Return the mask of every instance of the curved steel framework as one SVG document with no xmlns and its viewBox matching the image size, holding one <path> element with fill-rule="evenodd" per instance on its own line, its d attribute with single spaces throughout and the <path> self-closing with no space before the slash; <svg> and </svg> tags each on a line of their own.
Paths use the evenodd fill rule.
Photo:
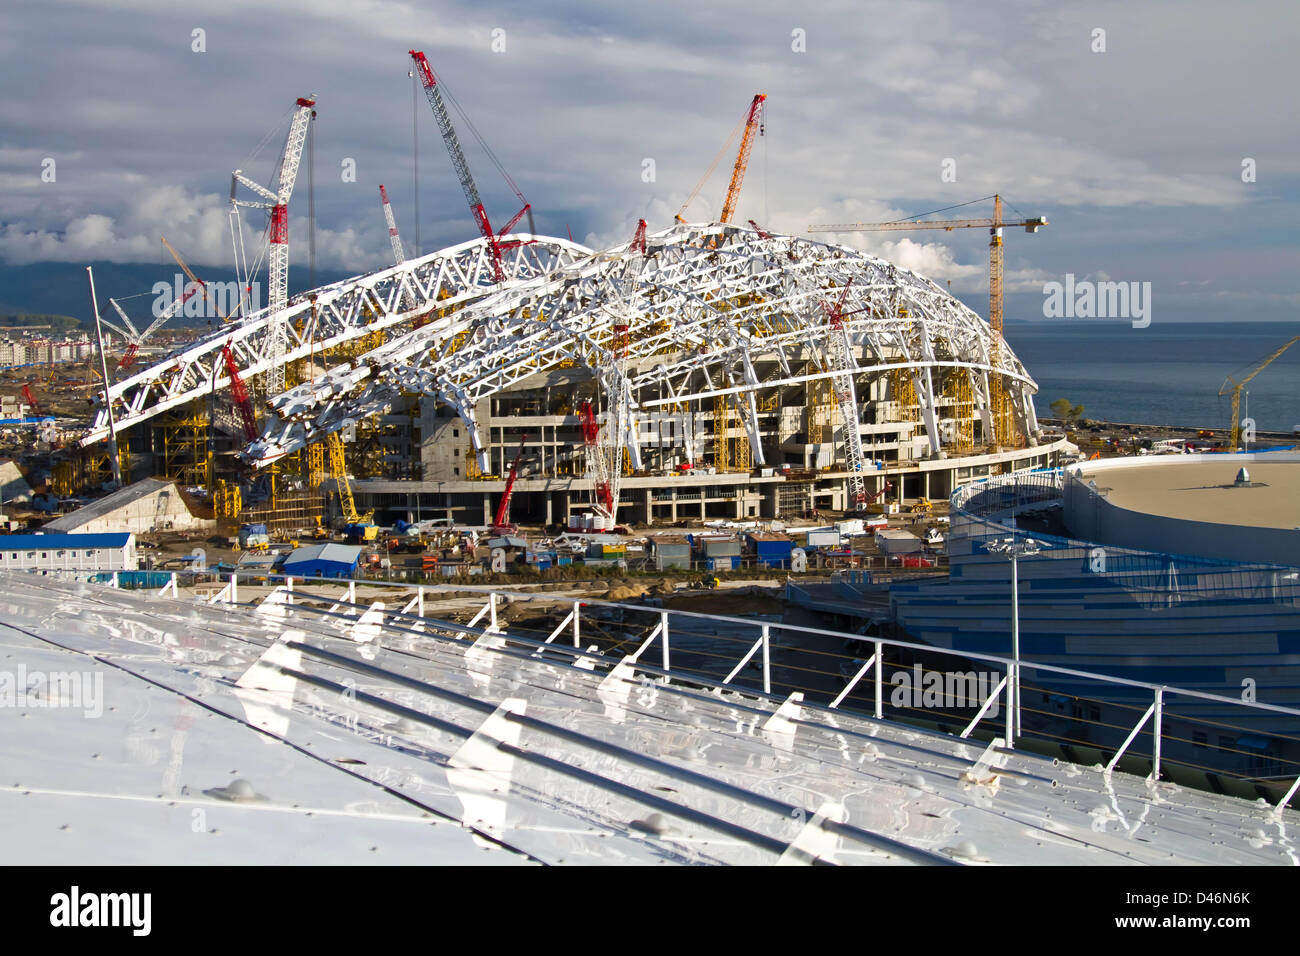
<svg viewBox="0 0 1300 956">
<path fill-rule="evenodd" d="M 635 242 L 566 262 L 443 316 L 267 402 L 274 415 L 244 457 L 259 467 L 366 416 L 385 412 L 401 395 L 427 395 L 447 404 L 462 418 L 484 471 L 489 467 L 475 409 L 481 401 L 536 374 L 567 365 L 585 366 L 601 388 L 607 432 L 635 469 L 641 467 L 641 422 L 654 412 L 668 413 L 702 399 L 731 396 L 750 441 L 755 465 L 764 464 L 756 395 L 842 375 L 826 357 L 833 330 L 823 304 L 842 298 L 842 335 L 847 336 L 849 373 L 859 381 L 890 372 L 910 377 L 930 455 L 953 444 L 953 402 L 941 393 L 941 383 L 957 373 L 969 377 L 970 417 L 981 422 L 984 436 L 991 435 L 990 379 L 1000 375 L 1024 435 L 1037 429 L 1031 397 L 1037 387 L 1006 343 L 993 343 L 987 322 L 928 279 L 855 250 L 796 237 L 772 236 L 748 228 L 716 223 L 680 224 L 645 239 L 644 254 Z M 853 417 L 862 420 L 854 399 Z"/>
<path fill-rule="evenodd" d="M 457 307 L 503 288 L 495 280 L 493 259 L 486 240 L 479 238 L 377 272 L 326 286 L 296 298 L 278 313 L 267 308 L 109 387 L 108 394 L 117 416 L 116 427 L 121 431 L 163 412 L 229 386 L 221 351 L 228 345 L 245 379 L 269 371 L 276 349 L 271 333 L 278 325 L 286 337 L 280 362 L 293 362 L 439 310 Z M 561 239 L 516 235 L 520 243 L 502 255 L 507 287 L 550 275 L 591 255 L 587 248 Z M 102 394 L 96 418 L 80 442 L 86 446 L 106 437 L 110 428 Z"/>
</svg>

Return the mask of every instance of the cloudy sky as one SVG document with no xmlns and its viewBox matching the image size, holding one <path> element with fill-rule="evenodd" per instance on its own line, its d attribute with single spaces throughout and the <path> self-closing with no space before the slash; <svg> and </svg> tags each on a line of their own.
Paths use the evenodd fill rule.
<svg viewBox="0 0 1300 956">
<path fill-rule="evenodd" d="M 318 267 L 362 272 L 391 261 L 376 185 L 387 184 L 408 250 L 416 246 L 411 122 L 419 126 L 419 244 L 425 252 L 474 236 L 473 224 L 423 96 L 414 101 L 407 49 L 420 48 L 536 209 L 536 230 L 599 246 L 629 239 L 639 216 L 665 228 L 736 126 L 755 91 L 768 93 L 765 133 L 754 148 L 738 216 L 778 232 L 803 233 L 811 223 L 890 220 L 1001 193 L 1025 216 L 1047 215 L 1052 225 L 1035 235 L 1008 234 L 1008 290 L 1028 293 L 1066 275 L 1150 282 L 1162 317 L 1295 318 L 1300 305 L 1300 147 L 1294 102 L 1300 7 L 1282 2 L 1085 3 L 707 2 L 634 4 L 345 0 L 177 3 L 173 0 L 46 0 L 5 7 L 0 45 L 0 260 L 6 263 L 111 261 L 161 263 L 160 232 L 194 262 L 219 267 L 232 261 L 226 209 L 232 168 L 268 182 L 297 96 L 317 95 L 314 166 Z M 839 237 L 975 296 L 987 285 L 986 234 L 969 230 L 891 238 L 872 234 Z M 453 113 L 492 220 L 504 225 L 519 205 L 458 114 Z M 686 215 L 698 221 L 718 216 L 735 144 Z M 306 262 L 307 178 L 305 166 L 290 209 L 292 261 Z M 945 215 L 989 215 L 988 202 Z M 342 179 L 344 161 L 355 160 L 356 182 Z M 1246 159 L 1254 160 L 1255 182 L 1242 181 Z M 941 176 L 947 159 L 955 160 L 955 182 Z"/>
</svg>

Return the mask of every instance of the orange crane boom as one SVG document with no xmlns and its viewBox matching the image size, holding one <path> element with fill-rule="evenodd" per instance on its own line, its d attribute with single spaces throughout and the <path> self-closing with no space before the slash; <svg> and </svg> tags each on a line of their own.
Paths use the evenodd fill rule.
<svg viewBox="0 0 1300 956">
<path fill-rule="evenodd" d="M 766 94 L 756 94 L 751 104 L 739 151 L 723 208 L 720 221 L 724 223 L 730 222 L 738 204 L 741 187 L 746 172 L 756 130 L 760 127 L 763 104 L 766 98 Z"/>
<path fill-rule="evenodd" d="M 737 207 L 741 186 L 746 170 L 756 130 L 761 134 L 762 103 L 767 99 L 765 94 L 755 94 L 744 122 L 744 129 L 739 150 L 721 216 L 719 222 L 729 222 Z M 710 177 L 735 135 L 735 128 L 700 181 L 695 187 L 674 217 L 677 222 L 682 223 L 686 222 L 683 213 L 699 194 L 705 183 Z"/>
</svg>

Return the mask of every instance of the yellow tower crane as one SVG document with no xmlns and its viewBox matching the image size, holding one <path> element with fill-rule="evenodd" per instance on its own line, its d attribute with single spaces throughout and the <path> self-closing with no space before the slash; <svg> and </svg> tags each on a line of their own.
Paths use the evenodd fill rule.
<svg viewBox="0 0 1300 956">
<path fill-rule="evenodd" d="M 1229 449 L 1234 452 L 1240 450 L 1241 427 L 1240 410 L 1240 400 L 1244 386 L 1248 383 L 1290 347 L 1300 340 L 1300 336 L 1295 336 L 1278 348 L 1257 365 L 1239 381 L 1228 375 L 1218 393 L 1221 397 L 1230 393 L 1232 409 L 1231 433 Z"/>
<path fill-rule="evenodd" d="M 989 324 L 992 331 L 990 365 L 995 369 L 999 363 L 1003 324 L 1003 247 L 1002 231 L 1004 227 L 1023 227 L 1026 232 L 1033 233 L 1049 222 L 1044 216 L 1015 221 L 1004 221 L 1002 213 L 1002 197 L 994 194 L 994 214 L 992 218 L 927 221 L 908 220 L 884 223 L 823 224 L 810 226 L 808 231 L 834 233 L 876 231 L 909 231 L 919 229 L 941 229 L 948 231 L 960 228 L 988 228 L 990 233 L 990 255 Z M 994 443 L 1000 446 L 1012 444 L 1014 436 L 1008 399 L 1001 375 L 993 374 L 989 378 L 989 402 L 994 424 Z"/>
</svg>

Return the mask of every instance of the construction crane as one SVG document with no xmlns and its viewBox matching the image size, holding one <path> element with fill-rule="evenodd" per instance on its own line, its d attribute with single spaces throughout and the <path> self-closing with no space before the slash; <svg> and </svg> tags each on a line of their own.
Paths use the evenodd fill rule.
<svg viewBox="0 0 1300 956">
<path fill-rule="evenodd" d="M 510 507 L 511 499 L 518 472 L 518 467 L 521 461 L 527 436 L 521 436 L 521 439 L 517 453 L 510 467 L 506 485 L 499 503 L 491 530 L 495 534 L 509 534 L 517 530 L 516 526 L 510 522 Z"/>
<path fill-rule="evenodd" d="M 836 396 L 840 409 L 850 499 L 856 511 L 865 511 L 869 503 L 864 483 L 865 457 L 862 448 L 857 404 L 850 360 L 851 346 L 847 330 L 843 323 L 843 307 L 852 283 L 850 278 L 836 303 L 822 302 L 828 321 L 826 352 Z"/>
<path fill-rule="evenodd" d="M 752 100 L 739 150 L 721 215 L 720 221 L 724 223 L 730 222 L 738 203 L 742 183 L 746 172 L 750 154 L 753 146 L 755 132 L 760 128 L 762 109 L 766 94 L 756 94 Z"/>
<path fill-rule="evenodd" d="M 399 265 L 406 261 L 400 237 L 385 185 L 380 184 L 378 188 L 381 196 L 381 204 L 389 234 L 395 265 Z"/>
<path fill-rule="evenodd" d="M 866 497 L 865 504 L 869 506 L 875 504 L 878 500 L 895 488 L 892 483 L 887 481 L 880 490 Z"/>
<path fill-rule="evenodd" d="M 1240 380 L 1235 379 L 1231 376 L 1226 377 L 1218 393 L 1220 397 L 1231 393 L 1232 417 L 1229 449 L 1234 452 L 1240 450 L 1242 423 L 1240 417 L 1240 401 L 1244 386 L 1248 383 L 1295 343 L 1300 340 L 1300 336 L 1294 336 L 1269 355 Z"/>
<path fill-rule="evenodd" d="M 501 259 L 501 251 L 523 244 L 518 241 L 502 243 L 499 239 L 508 234 L 525 214 L 529 214 L 531 231 L 531 206 L 510 177 L 506 175 L 507 183 L 524 206 L 499 233 L 494 233 L 444 102 L 436 77 L 424 53 L 410 49 L 410 55 L 425 92 L 476 225 L 488 243 L 496 283 L 505 282 L 505 274 Z"/>
<path fill-rule="evenodd" d="M 346 471 L 343 443 L 338 432 L 331 432 L 327 437 L 331 477 L 335 478 L 336 489 L 339 496 L 340 509 L 346 524 L 354 526 L 371 526 L 373 518 L 373 510 L 362 515 L 357 511 L 351 486 Z M 368 534 L 367 539 L 374 537 Z"/>
<path fill-rule="evenodd" d="M 222 347 L 222 355 L 231 384 L 231 396 L 238 412 L 247 442 L 256 441 L 258 432 L 250 398 L 247 388 L 241 377 L 229 344 Z"/>
<path fill-rule="evenodd" d="M 143 332 L 137 328 L 117 301 L 110 298 L 110 303 L 120 318 L 121 326 L 101 317 L 101 321 L 112 330 L 123 336 L 128 345 L 125 353 L 118 363 L 118 369 L 128 369 L 133 365 L 141 346 L 164 324 L 180 312 L 186 302 L 200 292 L 206 301 L 206 284 L 197 277 L 165 236 L 160 236 L 161 241 L 190 280 L 180 297 L 173 300 Z"/>
<path fill-rule="evenodd" d="M 994 216 L 989 219 L 964 219 L 933 221 L 900 221 L 885 223 L 824 224 L 809 226 L 809 232 L 837 233 L 875 231 L 910 231 L 918 229 L 941 229 L 947 231 L 962 228 L 988 228 L 990 233 L 989 252 L 990 259 L 989 324 L 991 331 L 990 366 L 995 369 L 999 366 L 1003 324 L 1003 229 L 1009 227 L 1023 227 L 1028 234 L 1049 223 L 1045 216 L 1005 222 L 1002 215 L 1002 196 L 994 194 Z M 990 374 L 989 379 L 989 403 L 994 425 L 994 445 L 1001 446 L 1012 444 L 1014 437 L 1007 394 L 1000 374 Z"/>
<path fill-rule="evenodd" d="M 736 208 L 756 133 L 762 136 L 762 109 L 767 95 L 759 93 L 754 96 L 746 116 L 739 150 L 719 221 L 725 223 L 730 222 Z M 686 223 L 683 213 L 699 194 L 705 183 L 712 174 L 735 134 L 734 130 L 703 177 L 682 205 L 675 217 L 676 222 Z"/>
<path fill-rule="evenodd" d="M 243 175 L 240 169 L 232 173 L 231 194 L 232 212 L 236 213 L 231 223 L 238 223 L 237 212 L 238 207 L 270 209 L 270 215 L 267 232 L 268 251 L 268 307 L 273 313 L 287 305 L 288 267 L 289 263 L 287 207 L 293 191 L 311 119 L 315 116 L 315 95 L 309 98 L 298 98 L 279 166 L 277 186 L 273 191 Z M 287 347 L 287 326 L 283 320 L 274 320 L 269 330 L 269 340 L 271 364 L 266 373 L 267 393 L 275 396 L 284 390 L 284 369 L 283 356 Z M 265 201 L 242 200 L 236 197 L 238 183 L 261 197 Z"/>
<path fill-rule="evenodd" d="M 400 265 L 405 261 L 405 257 L 402 244 L 389 198 L 384 185 L 380 183 L 379 188 L 382 207 L 391 243 L 395 265 Z M 415 301 L 409 289 L 403 292 L 403 305 L 405 310 L 409 311 L 415 308 Z"/>
<path fill-rule="evenodd" d="M 31 391 L 29 383 L 22 386 L 22 394 L 31 411 L 32 415 L 37 416 L 41 414 L 40 404 Z"/>
<path fill-rule="evenodd" d="M 584 400 L 580 407 L 580 426 L 585 446 L 586 474 L 592 486 L 592 509 L 602 521 L 602 530 L 611 530 L 616 523 L 616 481 L 605 449 L 600 442 L 600 424 L 596 421 L 594 408 L 590 400 Z"/>
</svg>

